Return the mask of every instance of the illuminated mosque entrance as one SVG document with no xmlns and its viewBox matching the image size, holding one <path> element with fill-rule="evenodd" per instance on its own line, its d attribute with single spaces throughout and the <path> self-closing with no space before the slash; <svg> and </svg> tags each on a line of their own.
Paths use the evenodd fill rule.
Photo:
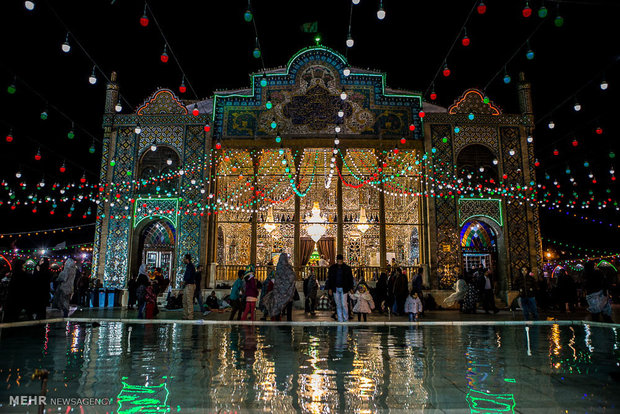
<svg viewBox="0 0 620 414">
<path fill-rule="evenodd" d="M 494 230 L 485 222 L 476 220 L 472 220 L 465 223 L 461 230 L 460 237 L 464 271 L 469 271 L 481 266 L 487 269 L 495 269 L 497 260 L 497 236 Z"/>
<path fill-rule="evenodd" d="M 141 233 L 139 249 L 140 252 L 141 262 L 146 264 L 149 271 L 154 268 L 161 267 L 163 276 L 168 279 L 172 276 L 171 269 L 174 257 L 175 239 L 175 231 L 173 226 L 165 220 L 156 220 L 146 225 Z"/>
</svg>

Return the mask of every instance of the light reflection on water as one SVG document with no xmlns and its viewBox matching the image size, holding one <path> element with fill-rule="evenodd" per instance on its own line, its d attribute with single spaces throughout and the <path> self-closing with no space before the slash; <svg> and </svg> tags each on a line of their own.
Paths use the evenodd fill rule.
<svg viewBox="0 0 620 414">
<path fill-rule="evenodd" d="M 389 327 L 337 326 L 332 327 L 151 325 L 130 325 L 118 322 L 103 322 L 99 328 L 86 323 L 68 323 L 0 330 L 0 411 L 6 412 L 9 396 L 39 394 L 41 384 L 29 377 L 36 368 L 50 370 L 49 397 L 95 397 L 121 399 L 120 404 L 112 409 L 127 412 L 143 402 L 145 407 L 186 411 L 192 409 L 207 412 L 256 410 L 270 412 L 354 412 L 455 410 L 459 412 L 526 412 L 535 408 L 556 411 L 614 411 L 618 402 L 617 385 L 608 374 L 619 371 L 618 330 L 586 326 L 531 326 L 527 334 L 523 326 L 445 326 Z"/>
</svg>

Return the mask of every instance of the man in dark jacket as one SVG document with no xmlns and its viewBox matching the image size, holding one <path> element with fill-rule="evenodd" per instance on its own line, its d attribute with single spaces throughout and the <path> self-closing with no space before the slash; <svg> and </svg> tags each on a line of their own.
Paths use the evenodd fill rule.
<svg viewBox="0 0 620 414">
<path fill-rule="evenodd" d="M 351 292 L 353 288 L 353 279 L 351 267 L 343 263 L 343 258 L 342 254 L 338 254 L 336 258 L 336 263 L 329 268 L 328 274 L 328 278 L 326 282 L 326 289 L 328 289 L 329 295 L 333 295 L 336 305 L 337 317 L 339 322 L 348 321 L 347 293 Z"/>
<path fill-rule="evenodd" d="M 525 320 L 529 320 L 529 315 L 530 313 L 535 321 L 539 318 L 536 305 L 536 281 L 533 276 L 533 272 L 529 272 L 527 268 L 523 268 L 520 275 L 513 281 L 513 287 L 519 290 L 521 305 Z"/>
<path fill-rule="evenodd" d="M 193 320 L 193 305 L 195 289 L 195 279 L 196 271 L 194 266 L 192 262 L 192 258 L 190 254 L 185 254 L 183 261 L 186 265 L 186 269 L 183 278 L 183 283 L 184 289 L 183 296 L 183 302 L 184 314 L 183 319 L 188 319 Z"/>
</svg>

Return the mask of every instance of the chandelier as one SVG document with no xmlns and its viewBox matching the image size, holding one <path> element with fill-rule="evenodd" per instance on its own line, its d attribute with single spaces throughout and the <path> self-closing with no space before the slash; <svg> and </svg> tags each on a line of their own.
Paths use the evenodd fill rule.
<svg viewBox="0 0 620 414">
<path fill-rule="evenodd" d="M 324 224 L 326 221 L 321 215 L 321 213 L 318 202 L 314 202 L 313 207 L 311 211 L 312 215 L 306 221 L 309 225 L 305 228 L 308 234 L 315 243 L 318 242 L 325 233 L 327 229 Z"/>
<path fill-rule="evenodd" d="M 356 226 L 361 233 L 364 234 L 369 228 L 368 222 L 365 211 L 364 207 L 361 207 L 360 211 L 360 215 L 359 224 Z"/>
<path fill-rule="evenodd" d="M 263 226 L 269 235 L 270 234 L 277 228 L 274 222 L 274 220 L 273 211 L 271 207 L 268 210 L 267 219 Z"/>
</svg>

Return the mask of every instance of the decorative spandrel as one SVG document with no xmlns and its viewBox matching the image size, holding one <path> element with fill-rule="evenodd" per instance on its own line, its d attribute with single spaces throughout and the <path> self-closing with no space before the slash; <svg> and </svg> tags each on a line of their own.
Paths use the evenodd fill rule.
<svg viewBox="0 0 620 414">
<path fill-rule="evenodd" d="M 167 89 L 160 89 L 149 98 L 145 102 L 137 111 L 137 115 L 154 115 L 167 114 L 172 115 L 176 114 L 181 115 L 187 115 L 188 111 L 187 109 L 171 90 Z"/>
<path fill-rule="evenodd" d="M 465 222 L 471 218 L 480 216 L 489 218 L 496 222 L 499 226 L 503 226 L 503 221 L 501 205 L 501 199 L 466 199 L 462 198 L 458 200 L 459 225 L 462 226 Z"/>
<path fill-rule="evenodd" d="M 460 98 L 455 101 L 455 103 L 448 108 L 448 114 L 467 114 L 471 113 L 476 114 L 483 114 L 496 116 L 501 114 L 501 109 L 480 91 L 476 89 L 468 89 Z"/>
<path fill-rule="evenodd" d="M 290 102 L 284 105 L 282 113 L 285 117 L 290 119 L 293 125 L 307 125 L 310 130 L 317 131 L 323 130 L 327 128 L 328 124 L 336 124 L 340 123 L 339 111 L 343 111 L 345 117 L 351 116 L 353 112 L 352 105 L 348 102 L 343 102 L 340 96 L 331 94 L 326 88 L 317 85 L 307 91 L 304 95 L 292 97 Z"/>
</svg>

